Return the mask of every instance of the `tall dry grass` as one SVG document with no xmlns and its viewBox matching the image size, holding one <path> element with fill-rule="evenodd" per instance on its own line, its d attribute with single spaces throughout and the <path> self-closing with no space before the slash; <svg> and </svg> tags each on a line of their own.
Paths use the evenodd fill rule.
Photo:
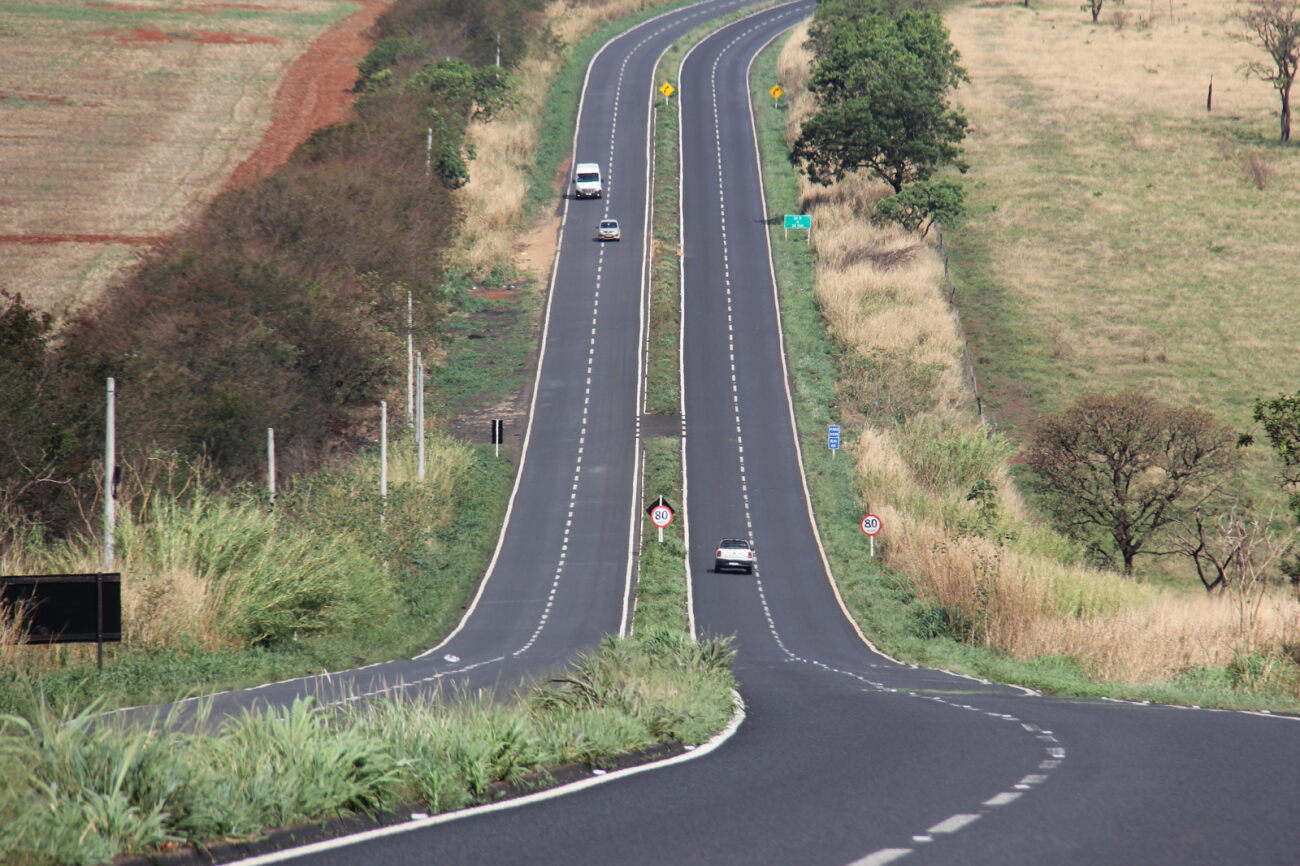
<svg viewBox="0 0 1300 866">
<path fill-rule="evenodd" d="M 910 401 L 905 418 L 884 419 L 860 404 L 864 431 L 854 444 L 858 480 L 865 502 L 891 529 L 879 547 L 889 566 L 908 575 L 942 620 L 936 628 L 966 642 L 1025 659 L 1054 655 L 1075 656 L 1088 674 L 1102 679 L 1137 682 L 1168 678 L 1197 668 L 1230 666 L 1252 652 L 1283 659 L 1300 643 L 1300 602 L 1280 589 L 1267 590 L 1252 615 L 1249 598 L 1230 592 L 1214 597 L 1128 581 L 1113 573 L 1080 565 L 1067 542 L 1029 518 L 1009 474 L 1010 444 L 986 430 L 970 408 L 973 396 L 961 371 L 962 336 L 946 297 L 943 262 L 935 248 L 913 233 L 871 223 L 873 204 L 889 192 L 884 184 L 856 175 L 827 188 L 802 182 L 803 206 L 814 217 L 815 291 L 829 329 L 838 343 L 859 359 L 889 358 L 935 374 L 910 380 L 930 389 L 926 401 Z M 811 54 L 805 47 L 806 27 L 795 31 L 778 58 L 778 77 L 789 98 L 786 138 L 790 143 L 814 105 L 806 90 Z M 848 363 L 842 376 L 840 396 L 868 394 L 857 378 L 882 370 Z"/>
<path fill-rule="evenodd" d="M 644 0 L 591 0 L 582 3 L 559 0 L 548 5 L 543 16 L 556 41 L 548 48 L 538 46 L 512 74 L 516 103 L 490 120 L 474 120 L 467 129 L 466 140 L 477 155 L 470 166 L 470 181 L 455 194 L 464 216 L 456 251 L 462 264 L 474 272 L 484 272 L 511 263 L 528 193 L 528 176 L 536 149 L 547 95 L 564 62 L 564 50 L 606 22 L 658 4 Z"/>
<path fill-rule="evenodd" d="M 115 569 L 121 572 L 123 646 L 138 650 L 234 648 L 384 622 L 397 608 L 389 567 L 362 548 L 356 533 L 386 532 L 390 538 L 415 520 L 424 534 L 450 517 L 457 486 L 473 457 L 468 445 L 435 435 L 427 443 L 425 480 L 418 482 L 415 449 L 403 441 L 391 451 L 389 476 L 394 507 L 404 506 L 380 529 L 373 458 L 338 473 L 334 489 L 322 494 L 281 491 L 291 510 L 273 510 L 256 501 L 207 494 L 203 468 L 183 466 L 173 459 L 152 457 L 128 473 L 119 498 Z M 102 554 L 98 535 L 45 544 L 37 541 L 0 550 L 0 574 L 91 573 L 101 568 Z M 43 647 L 24 647 L 11 618 L 0 614 L 0 669 L 44 670 L 62 663 Z M 339 524 L 330 531 L 309 528 L 299 513 L 328 507 Z"/>
</svg>

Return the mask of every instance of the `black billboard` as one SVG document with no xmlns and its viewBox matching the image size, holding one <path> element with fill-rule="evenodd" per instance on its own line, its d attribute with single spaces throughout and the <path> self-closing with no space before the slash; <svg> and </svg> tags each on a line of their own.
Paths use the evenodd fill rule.
<svg viewBox="0 0 1300 866">
<path fill-rule="evenodd" d="M 28 644 L 116 641 L 121 641 L 121 598 L 119 573 L 0 576 L 0 604 L 7 615 L 21 614 Z"/>
</svg>

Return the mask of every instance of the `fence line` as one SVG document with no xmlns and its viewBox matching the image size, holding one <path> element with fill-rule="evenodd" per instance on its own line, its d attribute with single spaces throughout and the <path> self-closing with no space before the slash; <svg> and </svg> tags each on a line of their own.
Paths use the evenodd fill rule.
<svg viewBox="0 0 1300 866">
<path fill-rule="evenodd" d="M 991 433 L 995 428 L 995 419 L 992 412 L 986 413 L 980 393 L 972 354 L 967 336 L 961 321 L 960 312 L 955 299 L 956 291 L 951 275 L 948 252 L 942 228 L 937 222 L 933 227 L 938 241 L 938 249 L 943 265 L 946 298 L 957 328 L 957 332 L 962 344 L 962 363 L 974 400 L 974 405 L 982 423 Z"/>
</svg>

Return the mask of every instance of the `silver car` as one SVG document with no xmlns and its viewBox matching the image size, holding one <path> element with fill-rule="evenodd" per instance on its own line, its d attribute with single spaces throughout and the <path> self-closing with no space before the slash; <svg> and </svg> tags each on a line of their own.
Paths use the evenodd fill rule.
<svg viewBox="0 0 1300 866">
<path fill-rule="evenodd" d="M 621 231 L 618 221 L 613 219 L 604 219 L 599 222 L 598 231 L 598 239 L 603 241 L 606 240 L 614 240 L 616 241 L 621 239 Z"/>
</svg>

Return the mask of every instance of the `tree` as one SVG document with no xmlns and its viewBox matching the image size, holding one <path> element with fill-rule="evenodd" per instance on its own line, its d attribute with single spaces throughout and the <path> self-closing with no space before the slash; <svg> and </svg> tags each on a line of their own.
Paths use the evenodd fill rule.
<svg viewBox="0 0 1300 866">
<path fill-rule="evenodd" d="M 1097 23 L 1100 13 L 1103 7 L 1104 0 L 1089 0 L 1080 8 L 1090 11 L 1092 23 Z M 1118 4 L 1123 2 L 1123 0 L 1113 0 Z M 1025 5 L 1028 6 L 1028 0 L 1026 0 Z"/>
<path fill-rule="evenodd" d="M 1134 559 L 1160 531 L 1177 519 L 1185 508 L 1201 503 L 1220 488 L 1225 476 L 1237 463 L 1234 433 L 1202 409 L 1171 407 L 1143 393 L 1086 394 L 1064 413 L 1042 419 L 1032 433 L 1026 461 L 1035 472 L 1051 512 L 1066 532 L 1084 540 L 1097 531 L 1108 539 L 1123 562 L 1124 574 L 1132 576 Z"/>
<path fill-rule="evenodd" d="M 906 184 L 928 179 L 939 166 L 956 162 L 968 126 L 964 115 L 949 103 L 948 92 L 967 77 L 938 14 L 910 9 L 893 18 L 878 14 L 868 15 L 844 27 L 819 31 L 813 42 L 818 57 L 809 88 L 818 98 L 819 108 L 805 123 L 789 157 L 814 182 L 827 185 L 858 169 L 869 169 L 900 193 Z"/>
<path fill-rule="evenodd" d="M 1285 491 L 1300 488 L 1300 390 L 1291 395 L 1284 394 L 1270 400 L 1257 399 L 1254 406 L 1253 417 L 1255 421 L 1263 424 L 1265 433 L 1282 463 L 1281 485 Z M 1297 520 L 1300 521 L 1300 492 L 1292 492 L 1289 504 Z M 1244 436 L 1242 444 L 1250 444 L 1252 437 Z"/>
<path fill-rule="evenodd" d="M 1270 57 L 1270 63 L 1252 62 L 1245 65 L 1245 72 L 1271 84 L 1278 92 L 1280 100 L 1280 141 L 1290 141 L 1291 129 L 1290 93 L 1300 64 L 1300 0 L 1246 0 L 1233 14 L 1234 18 L 1246 27 L 1247 32 L 1240 38 L 1263 49 Z"/>
<path fill-rule="evenodd" d="M 920 230 L 922 237 L 926 236 L 930 227 L 936 222 L 951 226 L 964 212 L 964 192 L 960 184 L 949 180 L 921 181 L 907 187 L 893 196 L 880 200 L 876 207 L 877 218 L 895 223 L 910 231 Z"/>
</svg>

